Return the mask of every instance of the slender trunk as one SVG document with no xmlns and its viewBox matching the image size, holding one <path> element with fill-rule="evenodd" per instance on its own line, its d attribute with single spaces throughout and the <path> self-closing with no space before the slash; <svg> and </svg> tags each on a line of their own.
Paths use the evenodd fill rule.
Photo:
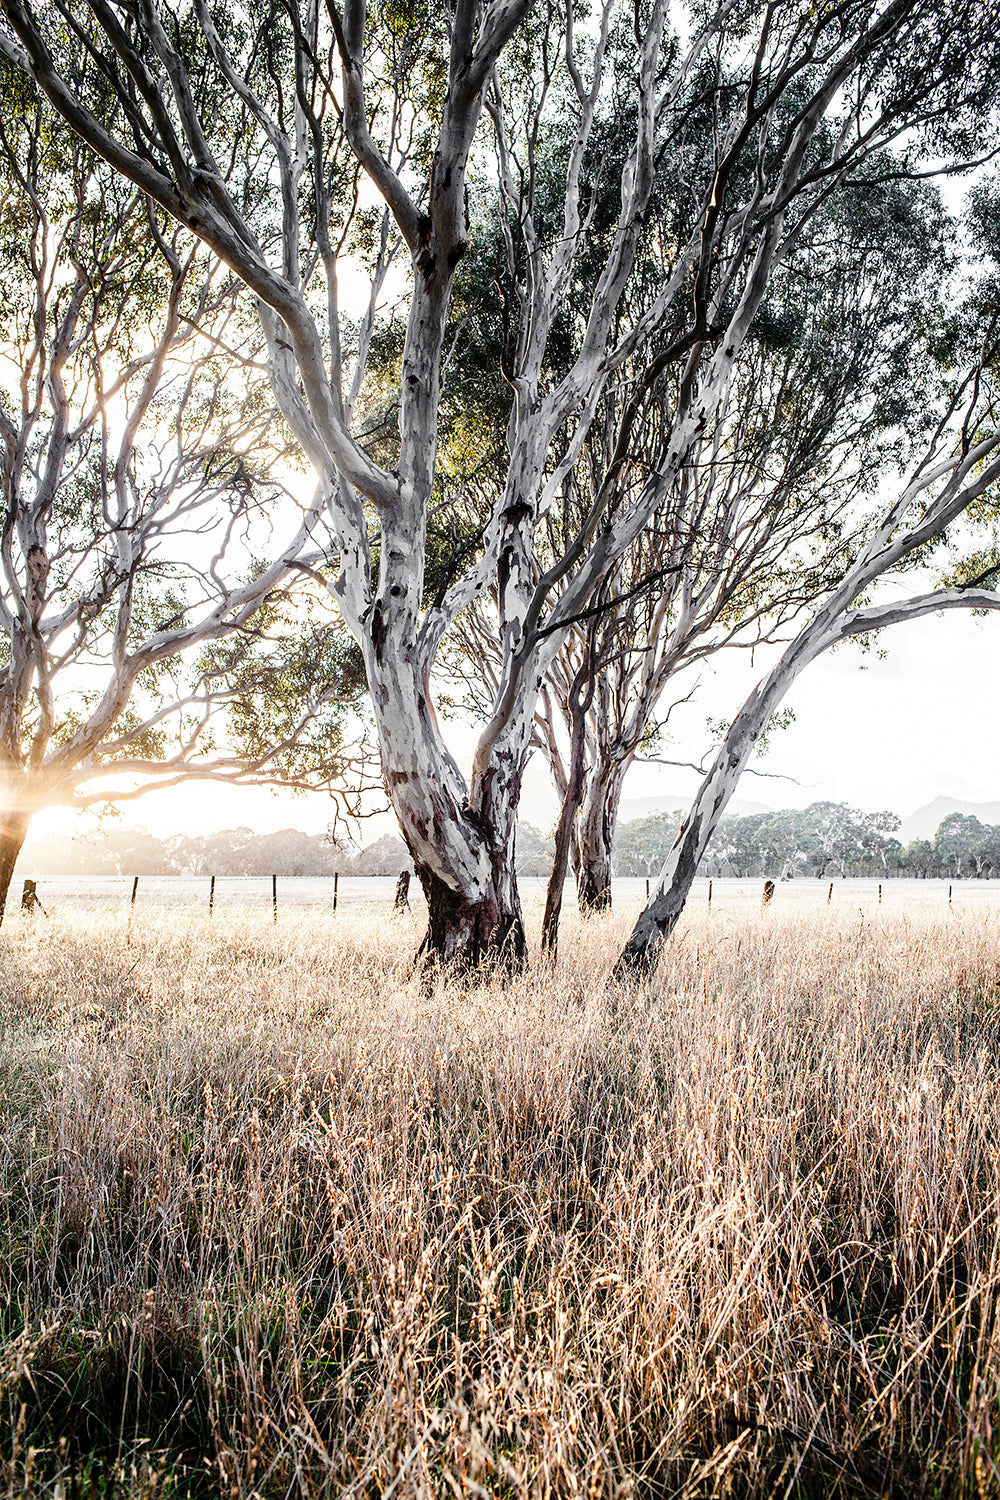
<svg viewBox="0 0 1000 1500">
<path fill-rule="evenodd" d="M 621 795 L 626 772 L 631 761 L 630 756 L 627 760 L 605 761 L 595 764 L 588 779 L 581 817 L 578 839 L 580 863 L 577 878 L 578 900 L 581 914 L 587 916 L 610 910 L 612 905 L 612 855 Z"/>
<path fill-rule="evenodd" d="M 0 924 L 2 924 L 14 869 L 30 824 L 30 814 L 21 812 L 0 813 Z"/>
<path fill-rule="evenodd" d="M 727 739 L 686 818 L 669 853 L 655 888 L 616 964 L 615 975 L 619 977 L 652 971 L 663 943 L 671 934 L 682 912 L 702 857 L 712 834 L 738 783 L 753 743 L 751 737 L 744 752 Z"/>
<path fill-rule="evenodd" d="M 572 723 L 570 765 L 559 821 L 556 831 L 553 864 L 548 882 L 541 940 L 543 955 L 553 962 L 556 958 L 563 891 L 572 849 L 576 844 L 576 820 L 583 796 L 585 780 L 585 755 L 586 749 L 585 712 L 575 686 L 569 697 Z"/>
<path fill-rule="evenodd" d="M 547 886 L 541 938 L 542 955 L 554 963 L 557 956 L 559 923 L 561 914 L 563 890 L 570 862 L 572 848 L 576 842 L 574 838 L 574 824 L 579 805 L 579 796 L 571 798 L 568 792 L 564 798 L 555 835 L 553 863 Z"/>
<path fill-rule="evenodd" d="M 755 688 L 736 716 L 667 857 L 654 890 L 616 964 L 614 974 L 618 979 L 652 972 L 664 941 L 670 936 L 682 912 L 701 861 L 721 817 L 738 784 L 759 735 L 803 668 L 835 638 L 829 634 L 829 620 L 821 613 L 789 648 L 765 679 Z"/>
</svg>

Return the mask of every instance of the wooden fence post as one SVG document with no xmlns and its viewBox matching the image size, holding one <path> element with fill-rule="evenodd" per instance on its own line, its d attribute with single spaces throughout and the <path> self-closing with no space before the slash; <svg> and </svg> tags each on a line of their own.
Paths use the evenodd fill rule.
<svg viewBox="0 0 1000 1500">
<path fill-rule="evenodd" d="M 882 886 L 879 882 L 878 889 L 878 904 L 882 904 Z"/>
<path fill-rule="evenodd" d="M 408 891 L 412 872 L 405 870 L 400 873 L 397 881 L 393 906 L 394 912 L 402 912 L 410 909 L 408 898 Z"/>
<path fill-rule="evenodd" d="M 712 900 L 712 892 L 713 884 L 711 879 L 709 879 L 708 884 L 708 905 L 710 909 Z"/>
<path fill-rule="evenodd" d="M 214 899 L 216 879 L 215 875 L 211 875 L 210 880 L 209 909 L 209 914 L 210 920 L 213 916 L 214 904 Z"/>
<path fill-rule="evenodd" d="M 763 888 L 761 906 L 762 910 L 769 906 L 774 895 L 775 885 L 772 880 L 766 880 Z"/>
<path fill-rule="evenodd" d="M 648 876 L 645 881 L 645 891 L 647 902 L 650 894 L 650 882 Z"/>
<path fill-rule="evenodd" d="M 339 872 L 335 872 L 334 876 L 333 897 L 332 909 L 335 914 L 337 909 L 338 897 Z"/>
<path fill-rule="evenodd" d="M 828 893 L 828 905 L 831 903 L 834 885 L 833 882 L 830 882 Z"/>
<path fill-rule="evenodd" d="M 278 918 L 277 882 L 277 875 L 272 873 L 272 892 L 273 914 L 273 921 L 276 925 Z"/>
<path fill-rule="evenodd" d="M 133 880 L 127 929 L 127 946 L 131 943 L 132 920 L 136 901 L 139 882 L 139 878 L 137 874 Z"/>
<path fill-rule="evenodd" d="M 37 881 L 30 879 L 24 879 L 21 901 L 21 910 L 34 916 L 35 910 L 41 910 L 44 915 L 48 915 L 37 894 Z"/>
</svg>

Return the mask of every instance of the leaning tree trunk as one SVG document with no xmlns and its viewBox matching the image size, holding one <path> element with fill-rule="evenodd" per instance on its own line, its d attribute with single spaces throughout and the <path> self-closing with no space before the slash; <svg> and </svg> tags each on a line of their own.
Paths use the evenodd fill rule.
<svg viewBox="0 0 1000 1500">
<path fill-rule="evenodd" d="M 628 760 L 598 761 L 592 768 L 587 784 L 580 817 L 578 834 L 579 866 L 577 877 L 578 900 L 581 914 L 587 916 L 610 910 L 612 905 L 612 855 L 621 795 L 626 772 L 631 760 L 629 756 Z"/>
<path fill-rule="evenodd" d="M 790 646 L 763 682 L 752 692 L 736 716 L 667 857 L 654 890 L 616 964 L 614 977 L 621 978 L 652 972 L 662 946 L 672 932 L 684 908 L 697 871 L 722 814 L 735 791 L 756 742 L 770 718 L 803 668 L 833 640 L 828 613 L 823 611 Z"/>
<path fill-rule="evenodd" d="M 26 836 L 30 822 L 30 815 L 22 812 L 0 813 L 0 924 L 2 924 L 8 895 L 15 866 Z"/>
<path fill-rule="evenodd" d="M 890 537 L 911 499 L 928 485 L 925 478 L 907 490 L 841 584 L 788 648 L 762 683 L 755 689 L 736 716 L 669 853 L 655 889 L 614 969 L 617 978 L 652 970 L 662 944 L 675 927 L 714 830 L 735 789 L 757 738 L 801 671 L 817 656 L 838 641 L 945 608 L 1000 608 L 1000 593 L 976 588 L 937 590 L 910 600 L 851 610 L 854 599 L 897 558 L 938 534 L 947 522 L 982 491 L 971 486 L 963 491 L 952 478 L 939 497 L 909 534 L 909 540 L 894 553 Z M 980 474 L 975 483 L 983 487 L 997 476 L 992 467 Z"/>
</svg>

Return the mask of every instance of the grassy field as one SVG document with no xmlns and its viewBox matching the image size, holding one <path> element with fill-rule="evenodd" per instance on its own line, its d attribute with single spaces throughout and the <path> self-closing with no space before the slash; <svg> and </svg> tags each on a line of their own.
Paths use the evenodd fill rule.
<svg viewBox="0 0 1000 1500">
<path fill-rule="evenodd" d="M 2 1289 L 0 1495 L 162 1496 L 986 1496 L 1000 1491 L 1000 915 L 984 911 L 884 915 L 821 909 L 768 914 L 701 910 L 684 924 L 652 986 L 612 992 L 606 977 L 632 913 L 564 930 L 559 968 L 492 985 L 422 987 L 410 970 L 416 926 L 380 912 L 215 925 L 176 912 L 142 914 L 128 947 L 121 918 L 82 914 L 46 923 L 7 920 L 0 944 L 0 1282 Z"/>
</svg>

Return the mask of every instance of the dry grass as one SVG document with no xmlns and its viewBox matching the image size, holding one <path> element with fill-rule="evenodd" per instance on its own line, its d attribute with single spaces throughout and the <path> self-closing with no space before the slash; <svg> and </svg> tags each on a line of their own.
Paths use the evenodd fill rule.
<svg viewBox="0 0 1000 1500">
<path fill-rule="evenodd" d="M 415 929 L 378 915 L 239 926 L 144 915 L 131 949 L 110 917 L 4 927 L 0 961 L 2 1388 L 0 1494 L 17 1495 L 684 1495 L 1000 1495 L 1000 983 L 997 916 L 852 919 L 822 910 L 810 915 L 693 917 L 652 988 L 611 996 L 604 980 L 626 919 L 567 929 L 559 971 L 492 986 L 422 990 L 407 970 Z"/>
</svg>

